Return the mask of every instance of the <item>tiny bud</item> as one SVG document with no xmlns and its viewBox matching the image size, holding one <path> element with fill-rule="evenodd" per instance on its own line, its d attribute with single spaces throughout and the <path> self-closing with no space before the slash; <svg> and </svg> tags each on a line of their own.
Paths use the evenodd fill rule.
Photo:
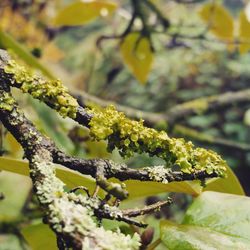
<svg viewBox="0 0 250 250">
<path fill-rule="evenodd" d="M 148 228 L 142 233 L 141 237 L 141 241 L 143 246 L 147 246 L 148 245 L 152 242 L 154 234 L 154 228 L 150 227 Z"/>
</svg>

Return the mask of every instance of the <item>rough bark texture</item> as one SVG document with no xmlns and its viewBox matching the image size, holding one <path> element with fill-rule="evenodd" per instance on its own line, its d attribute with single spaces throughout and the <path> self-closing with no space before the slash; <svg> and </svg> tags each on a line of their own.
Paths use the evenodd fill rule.
<svg viewBox="0 0 250 250">
<path fill-rule="evenodd" d="M 109 205 L 106 200 L 101 200 L 98 196 L 90 197 L 75 194 L 64 190 L 64 183 L 56 177 L 54 163 L 60 164 L 68 168 L 95 178 L 98 185 L 107 192 L 107 197 L 113 196 L 121 200 L 129 195 L 122 185 L 110 182 L 107 179 L 114 177 L 122 181 L 131 179 L 140 181 L 169 182 L 210 178 L 219 176 L 218 171 L 208 171 L 201 169 L 195 169 L 190 173 L 172 170 L 163 166 L 147 167 L 140 169 L 133 169 L 123 164 L 118 164 L 109 160 L 99 159 L 88 160 L 72 157 L 59 150 L 51 140 L 39 132 L 32 122 L 28 120 L 19 108 L 11 93 L 11 87 L 16 87 L 45 103 L 63 116 L 67 116 L 84 126 L 90 127 L 90 123 L 95 115 L 88 112 L 76 102 L 60 82 L 49 82 L 41 76 L 33 76 L 24 68 L 12 62 L 5 51 L 0 50 L 0 119 L 4 126 L 8 129 L 21 145 L 30 164 L 30 175 L 33 182 L 34 189 L 40 203 L 44 210 L 46 221 L 57 235 L 60 246 L 69 247 L 76 249 L 139 249 L 140 243 L 139 235 L 126 236 L 119 232 L 111 232 L 95 224 L 93 217 L 114 219 L 140 226 L 145 226 L 144 224 L 130 219 L 132 217 L 151 212 L 171 202 L 169 201 L 158 203 L 140 210 L 128 210 L 122 211 L 118 207 Z M 51 88 L 50 84 L 57 87 Z"/>
</svg>

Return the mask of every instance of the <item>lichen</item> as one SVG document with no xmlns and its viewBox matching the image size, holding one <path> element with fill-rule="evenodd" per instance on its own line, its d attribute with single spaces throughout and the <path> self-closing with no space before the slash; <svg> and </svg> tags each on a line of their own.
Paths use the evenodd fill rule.
<svg viewBox="0 0 250 250">
<path fill-rule="evenodd" d="M 111 151 L 115 148 L 117 148 L 123 157 L 131 157 L 135 153 L 147 153 L 151 156 L 156 156 L 166 161 L 166 167 L 171 167 L 175 165 L 179 166 L 184 173 L 193 173 L 197 170 L 205 171 L 209 174 L 214 172 L 221 176 L 223 176 L 227 166 L 225 161 L 216 153 L 210 150 L 206 150 L 201 148 L 195 148 L 191 141 L 185 142 L 184 138 L 170 138 L 165 131 L 157 131 L 151 128 L 144 127 L 142 120 L 138 121 L 130 120 L 121 112 L 116 111 L 115 107 L 111 105 L 104 109 L 98 108 L 91 108 L 88 112 L 94 115 L 89 124 L 90 126 L 90 134 L 94 140 L 108 140 L 108 150 Z"/>
<path fill-rule="evenodd" d="M 89 249 L 100 250 L 104 249 L 109 250 L 135 250 L 140 248 L 140 238 L 138 234 L 130 235 L 126 236 L 119 231 L 113 232 L 97 226 L 95 220 L 93 219 L 94 209 L 97 209 L 100 205 L 100 200 L 97 198 L 90 198 L 74 194 L 76 193 L 66 193 L 64 189 L 64 183 L 55 177 L 55 167 L 53 163 L 40 160 L 40 156 L 35 156 L 30 165 L 31 170 L 31 174 L 39 201 L 46 208 L 47 218 L 48 222 L 54 231 L 60 234 L 67 235 L 68 238 L 72 237 L 73 238 L 81 236 L 81 241 L 82 249 Z M 108 206 L 105 209 L 116 217 L 122 216 L 118 213 L 117 208 L 112 209 Z"/>
<path fill-rule="evenodd" d="M 152 181 L 161 182 L 165 184 L 169 183 L 168 182 L 168 181 L 165 176 L 166 176 L 166 173 L 167 175 L 169 169 L 166 169 L 165 166 L 159 165 L 161 166 L 154 166 L 152 169 L 151 167 L 143 168 L 149 172 L 149 177 L 150 177 Z"/>
<path fill-rule="evenodd" d="M 8 92 L 4 92 L 0 97 L 0 109 L 2 109 L 8 111 L 12 111 L 14 107 L 15 100 L 13 98 Z"/>
<path fill-rule="evenodd" d="M 5 73 L 12 74 L 15 81 L 10 81 L 10 84 L 17 86 L 25 93 L 30 93 L 33 97 L 50 105 L 55 109 L 64 117 L 68 117 L 75 118 L 78 104 L 76 100 L 68 93 L 68 89 L 64 86 L 62 84 L 60 80 L 47 80 L 37 75 L 33 75 L 31 71 L 28 70 L 24 67 L 18 64 L 14 61 L 10 60 L 7 64 L 4 69 Z"/>
</svg>

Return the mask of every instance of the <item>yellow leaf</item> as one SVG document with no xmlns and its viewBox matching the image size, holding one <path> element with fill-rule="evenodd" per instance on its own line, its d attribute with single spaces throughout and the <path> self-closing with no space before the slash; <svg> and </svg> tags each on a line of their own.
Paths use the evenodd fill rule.
<svg viewBox="0 0 250 250">
<path fill-rule="evenodd" d="M 128 35 L 127 35 L 122 43 L 120 47 L 120 51 L 124 61 L 137 79 L 140 82 L 144 84 L 147 81 L 149 72 L 150 72 L 153 60 L 153 54 L 150 46 L 150 42 L 147 38 L 143 37 L 142 36 L 141 38 L 139 33 L 132 33 Z"/>
<path fill-rule="evenodd" d="M 240 42 L 239 46 L 239 50 L 241 54 L 248 52 L 248 51 L 250 48 L 250 23 L 248 20 L 246 15 L 244 11 L 241 11 L 239 19 L 239 42 Z"/>
<path fill-rule="evenodd" d="M 43 49 L 43 55 L 42 59 L 45 60 L 55 63 L 63 59 L 64 58 L 64 54 L 63 51 L 58 48 L 53 42 L 49 42 Z"/>
<path fill-rule="evenodd" d="M 10 7 L 5 7 L 1 13 L 0 18 L 0 25 L 2 30 L 15 37 L 16 40 L 26 44 L 25 45 L 29 48 L 40 47 L 47 42 L 47 37 L 43 30 L 37 26 L 34 22 L 30 21 L 29 21 L 18 12 L 13 11 Z"/>
<path fill-rule="evenodd" d="M 122 182 L 126 184 L 126 189 L 129 193 L 129 199 L 131 199 L 150 196 L 168 192 L 175 192 L 189 194 L 196 197 L 197 196 L 202 192 L 202 188 L 199 181 L 189 181 L 175 182 L 171 182 L 166 184 L 155 182 L 142 182 L 135 180 L 129 180 Z M 113 178 L 112 181 L 114 181 Z"/>
<path fill-rule="evenodd" d="M 172 192 L 178 192 L 190 194 L 194 196 L 198 196 L 202 192 L 202 188 L 199 183 L 199 181 L 172 182 L 167 184 L 152 182 L 143 182 L 135 180 L 128 180 L 124 182 L 126 184 L 126 188 L 129 192 L 129 199 L 144 197 L 152 195 L 156 195 L 161 193 Z M 78 172 L 67 169 L 59 165 L 57 165 L 56 173 L 58 178 L 59 178 L 70 188 L 83 185 L 92 191 L 95 187 L 95 183 L 94 179 L 83 175 Z M 27 161 L 12 159 L 14 158 L 0 157 L 0 170 L 7 171 L 26 176 L 29 176 L 29 166 Z M 119 181 L 113 177 L 110 181 L 119 183 Z"/>
<path fill-rule="evenodd" d="M 245 193 L 237 177 L 234 173 L 230 167 L 227 167 L 226 172 L 226 177 L 224 178 L 215 178 L 209 179 L 207 182 L 207 186 L 202 190 L 205 191 L 213 191 L 231 194 L 243 195 L 244 197 Z"/>
<path fill-rule="evenodd" d="M 67 6 L 60 11 L 58 13 L 54 20 L 55 25 L 66 25 L 70 26 L 75 25 L 82 25 L 90 22 L 96 18 L 100 16 L 106 16 L 108 15 L 116 9 L 117 5 L 116 3 L 109 1 L 103 1 L 85 0 L 81 0 L 83 1 L 78 1 L 71 4 Z"/>
<path fill-rule="evenodd" d="M 8 153 L 8 155 L 12 157 L 16 157 L 21 156 L 19 155 L 23 153 L 22 147 L 21 146 L 11 134 L 11 133 L 8 132 L 6 136 L 5 137 L 5 141 L 7 145 Z"/>
<path fill-rule="evenodd" d="M 209 3 L 204 5 L 200 11 L 200 15 L 205 22 L 206 22 L 209 27 L 209 30 L 215 35 L 219 38 L 224 40 L 231 41 L 233 40 L 234 26 L 234 21 L 232 17 L 228 11 L 227 11 L 222 5 Z"/>
</svg>

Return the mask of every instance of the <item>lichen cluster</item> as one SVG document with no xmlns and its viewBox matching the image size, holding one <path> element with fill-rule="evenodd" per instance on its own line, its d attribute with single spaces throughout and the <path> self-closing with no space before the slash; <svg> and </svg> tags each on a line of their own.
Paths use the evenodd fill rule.
<svg viewBox="0 0 250 250">
<path fill-rule="evenodd" d="M 62 84 L 60 80 L 47 80 L 37 75 L 34 75 L 24 67 L 19 65 L 15 61 L 11 60 L 7 63 L 4 69 L 5 73 L 11 74 L 15 81 L 9 82 L 14 86 L 18 87 L 25 93 L 30 93 L 33 97 L 50 105 L 55 109 L 64 117 L 68 117 L 75 118 L 76 114 L 77 107 L 78 105 L 76 100 L 68 93 L 68 89 L 64 86 Z"/>
<path fill-rule="evenodd" d="M 8 111 L 12 111 L 12 110 L 14 106 L 15 101 L 12 97 L 10 93 L 6 92 L 4 92 L 4 93 L 0 95 L 0 109 L 2 109 Z"/>
<path fill-rule="evenodd" d="M 142 120 L 138 121 L 130 120 L 121 112 L 116 111 L 115 107 L 112 105 L 104 109 L 96 108 L 91 108 L 88 112 L 94 115 L 89 124 L 90 126 L 90 135 L 96 140 L 108 140 L 108 148 L 110 152 L 115 148 L 117 148 L 123 157 L 131 157 L 135 153 L 147 153 L 151 156 L 156 156 L 164 159 L 166 163 L 166 167 L 179 166 L 184 173 L 193 173 L 198 170 L 205 171 L 209 174 L 214 172 L 221 176 L 223 176 L 226 169 L 226 162 L 216 153 L 210 150 L 206 150 L 202 148 L 195 148 L 191 141 L 185 143 L 185 140 L 181 138 L 170 138 L 165 131 L 159 132 L 151 128 L 144 127 Z"/>
<path fill-rule="evenodd" d="M 158 182 L 162 182 L 163 184 L 167 184 L 168 182 L 167 177 L 166 179 L 166 174 L 168 174 L 169 169 L 166 169 L 165 166 L 161 165 L 160 166 L 148 167 L 143 168 L 149 172 L 149 177 L 150 175 L 151 180 Z"/>
<path fill-rule="evenodd" d="M 135 250 L 140 248 L 140 238 L 138 234 L 134 234 L 131 238 L 130 234 L 126 236 L 118 231 L 116 233 L 97 226 L 93 218 L 93 209 L 98 208 L 100 201 L 97 199 L 84 197 L 73 193 L 66 193 L 64 189 L 64 185 L 55 175 L 55 167 L 53 163 L 49 162 L 41 161 L 39 157 L 35 157 L 31 163 L 31 173 L 39 200 L 43 206 L 47 207 L 46 211 L 48 216 L 48 221 L 54 231 L 60 234 L 68 235 L 70 237 L 75 238 L 75 235 L 80 236 L 82 249 L 92 249 L 99 250 L 103 249 L 112 250 Z"/>
</svg>

